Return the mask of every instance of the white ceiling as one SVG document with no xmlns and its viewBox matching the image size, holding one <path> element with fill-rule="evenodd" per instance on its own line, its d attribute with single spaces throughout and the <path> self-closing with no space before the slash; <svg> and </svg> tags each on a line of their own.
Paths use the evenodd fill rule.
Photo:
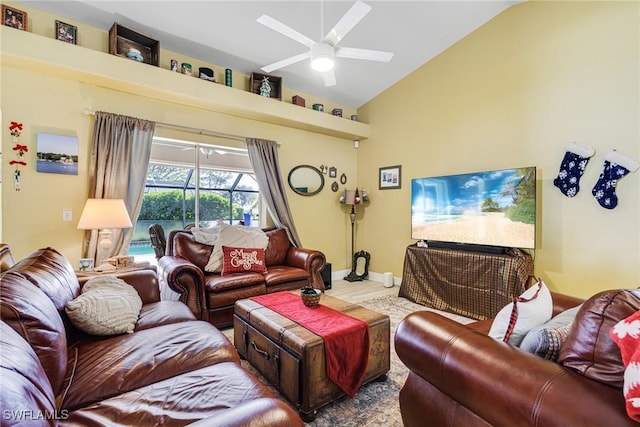
<svg viewBox="0 0 640 427">
<path fill-rule="evenodd" d="M 326 1 L 310 0 L 288 1 L 153 1 L 42 1 L 18 0 L 18 2 L 106 30 L 117 22 L 160 41 L 161 47 L 247 74 L 261 72 L 260 67 L 308 51 L 306 47 L 256 22 L 261 15 L 266 14 L 316 41 L 321 40 L 321 7 L 324 7 L 324 32 L 329 31 L 355 1 Z M 311 70 L 308 59 L 271 73 L 282 77 L 284 86 L 354 108 L 358 108 L 479 27 L 510 6 L 523 0 L 428 1 L 424 0 L 404 1 L 363 0 L 374 8 L 339 44 L 343 46 L 394 52 L 393 58 L 389 64 L 342 58 L 337 58 L 335 72 L 337 83 L 334 87 L 325 87 L 319 73 Z M 77 37 L 82 44 L 82 29 Z"/>
</svg>

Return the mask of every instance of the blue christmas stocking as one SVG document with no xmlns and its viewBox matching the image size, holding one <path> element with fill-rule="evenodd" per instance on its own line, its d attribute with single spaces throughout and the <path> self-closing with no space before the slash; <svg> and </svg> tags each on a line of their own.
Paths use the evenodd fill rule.
<svg viewBox="0 0 640 427">
<path fill-rule="evenodd" d="M 605 158 L 603 171 L 600 176 L 592 191 L 593 195 L 601 206 L 607 209 L 612 209 L 616 207 L 618 203 L 618 199 L 615 190 L 617 181 L 629 173 L 638 169 L 640 165 L 639 163 L 613 150 L 608 153 Z"/>
<path fill-rule="evenodd" d="M 553 183 L 565 196 L 574 197 L 579 191 L 579 181 L 590 158 L 594 155 L 595 151 L 592 147 L 574 142 L 568 146 L 561 164 L 558 176 L 554 179 Z"/>
</svg>

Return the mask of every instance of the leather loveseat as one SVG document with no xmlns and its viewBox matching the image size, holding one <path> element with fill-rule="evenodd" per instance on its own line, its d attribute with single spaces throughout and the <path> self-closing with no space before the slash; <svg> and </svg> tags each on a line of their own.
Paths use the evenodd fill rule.
<svg viewBox="0 0 640 427">
<path fill-rule="evenodd" d="M 171 289 L 180 294 L 180 301 L 186 303 L 197 318 L 208 322 L 220 328 L 231 326 L 233 322 L 233 308 L 237 300 L 279 291 L 299 289 L 308 286 L 324 291 L 324 284 L 321 274 L 326 262 L 324 254 L 317 250 L 298 248 L 291 245 L 284 229 L 265 229 L 269 244 L 265 250 L 266 273 L 246 272 L 223 275 L 205 270 L 214 246 L 198 242 L 189 230 L 173 230 L 168 233 L 166 254 L 158 262 L 159 273 L 162 279 Z"/>
<path fill-rule="evenodd" d="M 640 308 L 639 291 L 616 290 L 599 293 L 586 301 L 552 292 L 554 315 L 585 302 L 579 309 L 560 352 L 557 362 L 545 359 L 488 336 L 492 319 L 463 325 L 435 313 L 424 311 L 412 313 L 400 323 L 395 336 L 395 346 L 397 354 L 410 371 L 399 397 L 402 418 L 405 427 L 424 426 L 509 426 L 538 426 L 542 427 L 567 426 L 638 426 L 627 416 L 622 388 L 624 369 L 619 350 L 608 334 L 611 327 Z"/>
<path fill-rule="evenodd" d="M 76 329 L 65 312 L 65 304 L 79 295 L 81 286 L 69 262 L 53 248 L 37 250 L 0 275 L 0 304 L 2 319 L 0 323 L 1 384 L 0 389 L 1 425 L 56 426 L 179 426 L 188 424 L 238 426 L 277 426 L 304 425 L 295 411 L 278 399 L 250 373 L 241 367 L 238 354 L 227 338 L 209 323 L 196 320 L 190 310 L 179 301 L 160 301 L 158 283 L 154 271 L 137 271 L 118 275 L 136 289 L 143 303 L 134 332 L 108 336 L 93 336 Z"/>
</svg>

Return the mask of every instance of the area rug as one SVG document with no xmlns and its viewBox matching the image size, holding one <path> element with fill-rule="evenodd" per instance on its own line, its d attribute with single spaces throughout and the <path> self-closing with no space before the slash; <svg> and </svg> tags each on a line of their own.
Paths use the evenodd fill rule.
<svg viewBox="0 0 640 427">
<path fill-rule="evenodd" d="M 386 314 L 390 317 L 391 341 L 390 369 L 387 380 L 383 382 L 371 382 L 361 387 L 353 398 L 345 396 L 318 410 L 317 418 L 306 426 L 328 427 L 338 426 L 342 427 L 383 426 L 388 427 L 395 426 L 402 427 L 402 423 L 398 401 L 399 392 L 408 374 L 408 370 L 402 363 L 396 354 L 393 345 L 393 338 L 398 325 L 405 316 L 415 311 L 427 310 L 436 312 L 461 323 L 468 323 L 472 320 L 453 314 L 433 310 L 405 299 L 394 296 L 385 296 L 358 303 L 366 308 Z M 244 359 L 241 364 L 253 373 L 263 382 L 268 385 L 265 379 Z M 274 393 L 279 394 L 274 387 L 268 386 Z"/>
</svg>

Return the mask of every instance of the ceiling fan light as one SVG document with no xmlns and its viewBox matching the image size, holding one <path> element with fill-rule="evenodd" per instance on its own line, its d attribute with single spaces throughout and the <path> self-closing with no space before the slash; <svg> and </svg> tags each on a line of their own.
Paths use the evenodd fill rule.
<svg viewBox="0 0 640 427">
<path fill-rule="evenodd" d="M 311 53 L 311 66 L 315 71 L 324 72 L 333 69 L 334 65 L 334 51 L 333 46 L 326 43 L 319 43 L 312 46 Z"/>
</svg>

